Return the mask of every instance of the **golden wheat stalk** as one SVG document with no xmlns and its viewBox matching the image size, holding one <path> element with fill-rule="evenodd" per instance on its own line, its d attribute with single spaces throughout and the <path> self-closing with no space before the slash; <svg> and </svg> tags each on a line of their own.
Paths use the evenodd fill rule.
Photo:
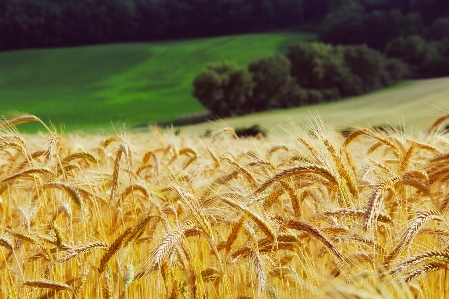
<svg viewBox="0 0 449 299">
<path fill-rule="evenodd" d="M 105 299 L 110 299 L 114 298 L 113 293 L 114 295 L 113 288 L 112 274 L 110 273 L 110 269 L 107 269 L 109 270 L 105 272 L 105 284 L 103 288 L 103 295 Z"/>
<path fill-rule="evenodd" d="M 227 127 L 226 127 L 215 133 L 212 139 L 211 144 L 214 144 L 217 139 L 221 134 L 225 133 L 229 133 L 234 137 L 238 139 L 238 137 L 235 132 L 233 128 Z"/>
</svg>

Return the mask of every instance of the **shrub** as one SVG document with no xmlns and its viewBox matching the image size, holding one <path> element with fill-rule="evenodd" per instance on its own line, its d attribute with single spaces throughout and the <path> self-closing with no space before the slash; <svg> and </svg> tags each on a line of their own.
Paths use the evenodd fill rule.
<svg viewBox="0 0 449 299">
<path fill-rule="evenodd" d="M 417 35 L 404 37 L 402 36 L 394 39 L 389 42 L 385 49 L 386 56 L 393 58 L 397 58 L 413 66 L 418 66 L 426 61 L 426 60 L 431 59 L 438 57 L 438 51 L 435 45 L 427 43 L 425 39 Z"/>
<path fill-rule="evenodd" d="M 291 63 L 285 56 L 277 55 L 272 57 L 264 58 L 254 61 L 250 63 L 248 69 L 251 74 L 254 85 L 251 96 L 248 102 L 248 106 L 246 110 L 251 111 L 263 111 L 272 108 L 279 108 L 282 96 L 289 87 L 292 81 L 292 78 L 290 74 L 291 70 Z"/>
<path fill-rule="evenodd" d="M 246 103 L 251 94 L 253 86 L 251 75 L 246 68 L 242 68 L 233 63 L 226 62 L 219 64 L 209 64 L 200 74 L 195 77 L 193 84 L 194 88 L 193 95 L 208 109 L 216 116 L 223 117 L 241 114 L 245 112 Z"/>
<path fill-rule="evenodd" d="M 237 128 L 234 130 L 237 136 L 241 138 L 254 137 L 258 137 L 260 136 L 267 137 L 268 131 L 260 126 L 259 124 L 255 124 L 249 127 L 245 127 Z"/>
</svg>

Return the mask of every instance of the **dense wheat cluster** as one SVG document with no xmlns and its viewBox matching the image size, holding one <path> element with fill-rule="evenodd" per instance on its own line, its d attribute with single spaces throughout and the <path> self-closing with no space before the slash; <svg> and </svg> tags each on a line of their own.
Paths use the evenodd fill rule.
<svg viewBox="0 0 449 299">
<path fill-rule="evenodd" d="M 303 132 L 291 125 L 291 137 L 282 139 L 258 138 L 237 139 L 231 129 L 223 129 L 210 137 L 194 138 L 155 130 L 152 134 L 101 136 L 62 135 L 47 127 L 35 116 L 23 116 L 0 124 L 0 298 L 346 298 L 436 298 L 448 289 L 449 233 L 446 216 L 449 203 L 449 137 L 437 131 L 448 116 L 438 119 L 428 132 L 412 136 L 401 132 L 361 129 L 353 132 L 346 138 L 317 121 Z M 18 134 L 19 123 L 35 121 L 49 133 L 32 136 Z"/>
</svg>

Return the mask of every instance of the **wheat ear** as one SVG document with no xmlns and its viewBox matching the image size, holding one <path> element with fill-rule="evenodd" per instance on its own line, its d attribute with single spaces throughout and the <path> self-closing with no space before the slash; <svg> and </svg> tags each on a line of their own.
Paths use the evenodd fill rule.
<svg viewBox="0 0 449 299">
<path fill-rule="evenodd" d="M 87 152 L 79 152 L 77 153 L 72 154 L 68 156 L 67 156 L 61 160 L 61 164 L 64 165 L 68 164 L 70 162 L 76 159 L 85 159 L 93 163 L 97 163 L 100 161 L 91 154 Z"/>
<path fill-rule="evenodd" d="M 413 239 L 419 232 L 422 227 L 426 222 L 430 220 L 434 220 L 443 221 L 440 213 L 436 210 L 430 210 L 432 211 L 425 212 L 420 215 L 414 219 L 410 226 L 403 234 L 393 249 L 390 253 L 385 259 L 385 264 L 387 264 L 393 259 L 409 244 L 410 244 Z"/>
<path fill-rule="evenodd" d="M 63 282 L 50 281 L 42 280 L 28 280 L 23 283 L 26 286 L 37 288 L 42 288 L 51 289 L 57 291 L 63 291 L 65 290 L 73 292 L 73 289 L 67 284 Z"/>
<path fill-rule="evenodd" d="M 20 116 L 13 119 L 4 121 L 0 126 L 0 130 L 5 130 L 13 126 L 15 126 L 24 123 L 36 122 L 40 122 L 43 124 L 41 120 L 37 117 L 33 115 L 22 115 L 24 116 Z"/>
<path fill-rule="evenodd" d="M 69 260 L 78 255 L 98 248 L 101 249 L 109 248 L 109 244 L 104 242 L 91 242 L 69 250 L 68 253 L 63 256 L 55 261 L 57 263 L 61 263 Z"/>
<path fill-rule="evenodd" d="M 46 183 L 40 186 L 43 188 L 57 188 L 66 191 L 67 193 L 77 206 L 81 209 L 82 207 L 82 200 L 80 195 L 78 191 L 73 187 L 64 183 L 58 182 L 54 182 L 50 183 Z"/>
<path fill-rule="evenodd" d="M 50 169 L 41 167 L 39 168 L 32 168 L 19 172 L 4 179 L 0 182 L 3 183 L 8 182 L 13 180 L 21 178 L 25 178 L 32 174 L 48 174 L 54 176 L 53 172 Z"/>
<path fill-rule="evenodd" d="M 170 256 L 181 239 L 181 238 L 185 231 L 191 228 L 193 224 L 191 220 L 187 221 L 176 230 L 168 234 L 160 244 L 156 250 L 154 254 L 154 258 L 150 266 L 150 267 L 139 272 L 134 276 L 134 281 L 140 278 L 162 266 L 162 265 Z"/>
<path fill-rule="evenodd" d="M 348 263 L 348 261 L 344 256 L 342 253 L 340 253 L 333 243 L 325 236 L 321 233 L 319 229 L 315 228 L 309 224 L 301 221 L 293 220 L 289 220 L 285 222 L 283 220 L 283 223 L 285 226 L 293 229 L 307 232 L 322 242 L 338 259 L 339 260 L 343 262 Z"/>
<path fill-rule="evenodd" d="M 257 182 L 248 170 L 246 169 L 238 163 L 234 161 L 227 157 L 224 157 L 223 160 L 224 160 L 234 167 L 240 173 L 245 177 L 250 184 L 252 188 L 256 189 L 258 185 Z"/>
<path fill-rule="evenodd" d="M 389 275 L 393 275 L 397 273 L 401 273 L 406 271 L 413 266 L 422 262 L 427 261 L 438 261 L 443 262 L 447 264 L 449 263 L 449 252 L 446 250 L 442 251 L 429 251 L 415 256 L 403 262 L 399 265 L 393 269 L 389 271 Z"/>
<path fill-rule="evenodd" d="M 243 206 L 225 197 L 221 197 L 221 200 L 232 207 L 240 210 L 244 212 L 249 218 L 255 222 L 258 226 L 266 235 L 266 236 L 270 238 L 276 242 L 277 238 L 276 234 L 273 229 L 269 226 L 266 220 L 262 219 L 262 217 L 258 215 L 254 212 L 246 207 Z"/>
<path fill-rule="evenodd" d="M 291 200 L 292 207 L 294 212 L 294 216 L 297 218 L 301 217 L 301 215 L 300 204 L 299 199 L 294 189 L 286 182 L 282 180 L 278 181 L 281 185 L 287 192 Z"/>
<path fill-rule="evenodd" d="M 246 219 L 246 215 L 243 215 L 238 222 L 236 222 L 233 226 L 230 234 L 226 242 L 226 247 L 225 245 L 226 251 L 227 252 L 229 252 L 231 248 L 232 245 L 237 238 L 238 235 Z"/>
<path fill-rule="evenodd" d="M 438 262 L 433 262 L 424 265 L 418 268 L 411 272 L 406 276 L 404 280 L 407 282 L 423 274 L 432 272 L 443 269 L 448 270 L 447 264 L 443 264 Z"/>
<path fill-rule="evenodd" d="M 124 231 L 110 246 L 108 250 L 103 256 L 100 262 L 100 264 L 98 268 L 99 273 L 101 273 L 104 271 L 107 264 L 110 259 L 122 246 L 127 237 L 133 232 L 133 227 L 130 227 Z"/>
<path fill-rule="evenodd" d="M 309 165 L 305 166 L 299 166 L 288 169 L 281 172 L 277 174 L 273 177 L 264 182 L 255 192 L 256 194 L 262 192 L 272 185 L 274 182 L 289 178 L 298 175 L 306 173 L 312 173 L 317 174 L 325 178 L 331 182 L 335 184 L 337 181 L 329 170 L 323 167 L 316 165 Z"/>
<path fill-rule="evenodd" d="M 427 137 L 439 127 L 441 123 L 442 123 L 448 119 L 449 119 L 449 114 L 445 114 L 447 115 L 442 116 L 439 118 L 432 124 L 427 133 Z"/>
</svg>

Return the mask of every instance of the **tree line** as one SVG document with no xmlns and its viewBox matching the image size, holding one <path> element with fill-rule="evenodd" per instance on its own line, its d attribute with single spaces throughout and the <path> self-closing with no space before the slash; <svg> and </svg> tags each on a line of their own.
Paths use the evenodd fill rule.
<svg viewBox="0 0 449 299">
<path fill-rule="evenodd" d="M 326 12 L 316 27 L 319 42 L 308 44 L 297 44 L 290 47 L 286 56 L 276 56 L 255 61 L 247 66 L 240 67 L 228 62 L 208 65 L 194 80 L 194 96 L 217 116 L 230 116 L 278 108 L 286 108 L 337 100 L 341 98 L 363 94 L 395 83 L 406 78 L 427 78 L 449 76 L 449 6 L 446 0 L 331 0 L 326 3 Z"/>
<path fill-rule="evenodd" d="M 279 55 L 255 60 L 247 66 L 239 66 L 231 62 L 209 64 L 194 80 L 194 96 L 217 117 L 224 117 L 245 114 L 279 108 L 287 108 L 333 101 L 346 97 L 358 95 L 394 84 L 410 75 L 410 69 L 408 65 L 397 59 L 387 57 L 378 51 L 369 48 L 365 45 L 345 46 L 335 46 L 317 42 L 312 43 L 297 43 L 290 46 L 286 55 Z"/>
<path fill-rule="evenodd" d="M 344 45 L 365 44 L 374 49 L 384 52 L 388 57 L 397 58 L 410 65 L 413 78 L 426 78 L 444 76 L 449 76 L 449 4 L 447 0 L 342 0 L 334 0 L 328 14 L 327 14 L 318 27 L 319 40 L 326 43 Z"/>
<path fill-rule="evenodd" d="M 193 38 L 284 29 L 298 26 L 306 22 L 322 19 L 328 11 L 330 0 L 78 0 L 74 1 L 56 0 L 0 0 L 0 50 L 46 47 L 75 46 L 93 44 L 187 38 Z"/>
</svg>

